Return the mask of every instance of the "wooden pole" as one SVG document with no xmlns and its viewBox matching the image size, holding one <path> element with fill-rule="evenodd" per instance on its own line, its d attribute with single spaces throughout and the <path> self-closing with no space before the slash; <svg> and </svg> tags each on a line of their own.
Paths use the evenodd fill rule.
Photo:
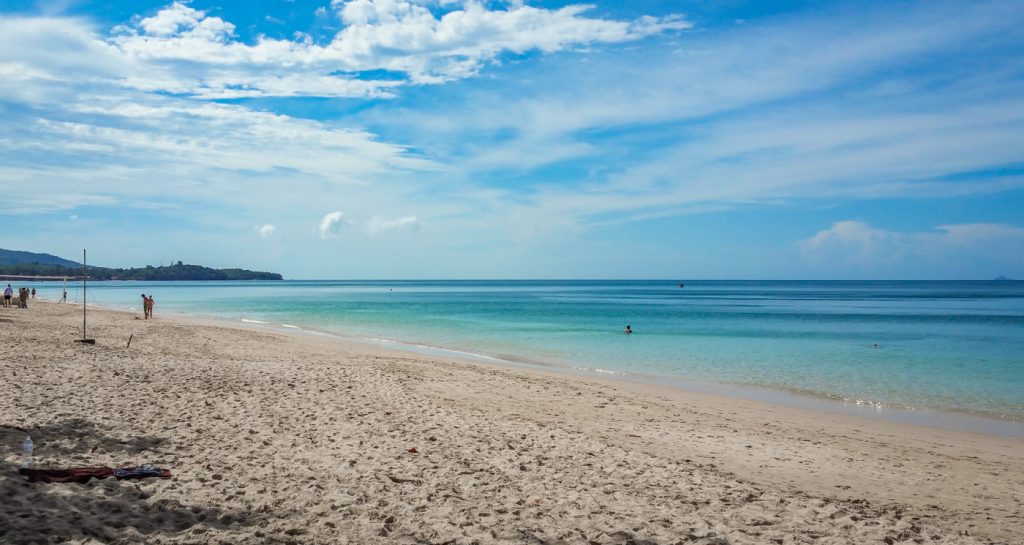
<svg viewBox="0 0 1024 545">
<path fill-rule="evenodd" d="M 86 318 L 87 296 L 87 274 L 86 251 L 87 250 L 83 249 L 83 332 L 82 339 L 77 342 L 85 344 L 95 344 L 95 340 L 87 338 L 86 333 L 86 324 L 87 326 Z"/>
<path fill-rule="evenodd" d="M 87 250 L 83 249 L 83 334 L 82 338 L 84 342 L 86 338 L 86 301 L 87 295 L 86 291 L 87 283 L 87 272 L 86 255 L 86 251 Z"/>
</svg>

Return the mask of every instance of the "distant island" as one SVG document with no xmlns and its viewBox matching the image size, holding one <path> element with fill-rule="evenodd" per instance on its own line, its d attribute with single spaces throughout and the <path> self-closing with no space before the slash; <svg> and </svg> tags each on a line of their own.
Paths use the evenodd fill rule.
<svg viewBox="0 0 1024 545">
<path fill-rule="evenodd" d="M 217 269 L 197 265 L 185 264 L 178 260 L 177 264 L 156 267 L 150 266 L 139 268 L 115 268 L 88 266 L 88 278 L 94 280 L 174 281 L 260 280 L 283 280 L 283 276 L 277 273 L 254 271 L 239 268 Z M 82 275 L 82 264 L 49 254 L 0 249 L 0 276 L 66 276 L 73 277 Z"/>
</svg>

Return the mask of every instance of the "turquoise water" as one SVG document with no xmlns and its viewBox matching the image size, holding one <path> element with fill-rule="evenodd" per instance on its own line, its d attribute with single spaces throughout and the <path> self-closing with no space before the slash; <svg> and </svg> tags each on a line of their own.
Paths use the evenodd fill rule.
<svg viewBox="0 0 1024 545">
<path fill-rule="evenodd" d="M 679 289 L 673 281 L 287 281 L 178 283 L 98 282 L 90 284 L 90 303 L 119 308 L 137 308 L 140 292 L 156 294 L 157 312 L 177 312 L 289 325 L 346 336 L 457 350 L 504 360 L 670 380 L 699 381 L 759 387 L 858 403 L 868 406 L 950 411 L 1024 422 L 1024 282 L 863 282 L 691 281 Z M 51 284 L 40 290 L 45 297 L 56 298 L 58 289 Z M 69 288 L 70 299 L 80 298 L 80 288 Z M 622 334 L 627 323 L 636 333 Z"/>
</svg>

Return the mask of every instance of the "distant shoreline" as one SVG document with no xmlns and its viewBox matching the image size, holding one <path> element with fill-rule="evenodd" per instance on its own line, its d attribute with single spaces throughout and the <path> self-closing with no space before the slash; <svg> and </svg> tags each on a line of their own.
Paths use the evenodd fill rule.
<svg viewBox="0 0 1024 545">
<path fill-rule="evenodd" d="M 169 266 L 120 269 L 88 266 L 85 271 L 87 280 L 100 281 L 247 281 L 251 280 L 274 281 L 284 281 L 282 274 L 276 273 L 233 268 L 229 269 L 217 269 L 196 265 L 179 264 Z M 58 279 L 62 277 L 73 278 L 81 278 L 83 273 L 82 268 L 73 268 L 60 265 L 38 264 L 0 265 L 0 278 L 13 277 L 29 280 L 33 277 L 49 280 Z"/>
</svg>

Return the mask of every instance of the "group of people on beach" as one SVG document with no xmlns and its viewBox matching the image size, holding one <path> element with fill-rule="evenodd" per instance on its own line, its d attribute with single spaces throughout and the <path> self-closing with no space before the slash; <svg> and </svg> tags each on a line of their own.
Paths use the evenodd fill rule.
<svg viewBox="0 0 1024 545">
<path fill-rule="evenodd" d="M 150 319 L 153 315 L 153 310 L 155 302 L 152 294 L 147 297 L 145 293 L 141 294 L 143 306 L 144 314 L 144 319 Z"/>
<path fill-rule="evenodd" d="M 36 294 L 36 289 L 34 288 L 30 289 L 21 286 L 18 290 L 17 304 L 19 308 L 27 309 L 29 298 L 34 299 Z M 3 308 L 12 308 L 14 296 L 13 288 L 8 283 L 4 291 Z"/>
<path fill-rule="evenodd" d="M 15 297 L 14 290 L 9 283 L 3 291 L 3 308 L 12 308 L 16 303 L 19 308 L 28 309 L 28 300 L 36 298 L 36 289 L 22 287 L 18 289 L 17 299 Z M 155 302 L 153 295 L 142 294 L 144 315 L 145 319 L 153 318 L 153 310 Z M 61 299 L 57 302 L 66 302 L 67 298 L 67 291 L 65 290 L 62 294 Z"/>
</svg>

